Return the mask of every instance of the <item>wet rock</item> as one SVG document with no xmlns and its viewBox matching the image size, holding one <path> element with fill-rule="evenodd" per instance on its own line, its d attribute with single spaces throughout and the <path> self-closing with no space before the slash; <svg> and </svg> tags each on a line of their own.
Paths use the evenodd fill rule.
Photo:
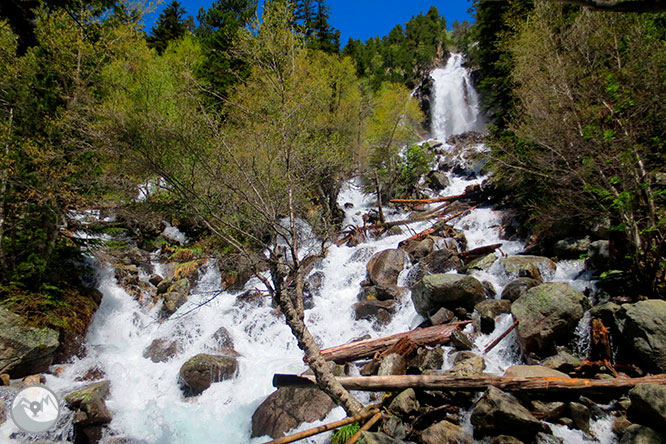
<svg viewBox="0 0 666 444">
<path fill-rule="evenodd" d="M 322 286 L 323 288 L 325 278 L 325 274 L 321 271 L 316 271 L 308 276 L 305 283 L 308 287 L 308 291 L 314 296 L 319 296 L 321 292 Z"/>
<path fill-rule="evenodd" d="M 613 422 L 612 429 L 613 432 L 620 437 L 625 434 L 627 430 L 632 424 L 624 414 L 615 418 Z"/>
<path fill-rule="evenodd" d="M 462 427 L 445 420 L 432 425 L 424 430 L 421 435 L 421 442 L 424 444 L 471 444 L 474 442 L 473 437 L 464 432 Z"/>
<path fill-rule="evenodd" d="M 177 341 L 165 338 L 156 338 L 151 343 L 143 352 L 143 357 L 149 359 L 153 362 L 167 362 L 178 354 L 180 350 Z"/>
<path fill-rule="evenodd" d="M 628 346 L 627 351 L 632 353 L 642 368 L 655 373 L 666 373 L 666 300 L 646 300 L 631 304 L 622 305 L 625 317 L 622 333 L 622 339 Z"/>
<path fill-rule="evenodd" d="M 223 350 L 234 349 L 234 342 L 232 337 L 228 330 L 225 327 L 221 327 L 212 335 L 210 343 L 208 344 L 211 349 L 219 351 Z"/>
<path fill-rule="evenodd" d="M 45 375 L 41 374 L 37 374 L 35 375 L 31 375 L 24 377 L 22 381 L 22 385 L 27 387 L 28 386 L 37 385 L 46 383 L 46 379 Z"/>
<path fill-rule="evenodd" d="M 354 315 L 356 320 L 364 319 L 376 321 L 381 324 L 385 324 L 390 322 L 393 313 L 395 313 L 396 307 L 395 301 L 391 300 L 383 301 L 370 299 L 363 301 L 361 301 L 353 305 Z"/>
<path fill-rule="evenodd" d="M 554 245 L 553 250 L 554 255 L 560 260 L 571 259 L 580 259 L 584 255 L 588 253 L 588 250 L 591 244 L 589 237 L 587 237 L 582 239 L 568 238 L 557 241 Z"/>
<path fill-rule="evenodd" d="M 666 435 L 658 432 L 651 428 L 635 424 L 630 426 L 629 426 L 619 442 L 619 444 L 666 444 Z"/>
<path fill-rule="evenodd" d="M 512 302 L 516 300 L 527 292 L 528 290 L 541 284 L 542 283 L 538 280 L 527 277 L 523 277 L 512 280 L 508 283 L 503 290 L 501 294 L 501 299 L 506 300 Z"/>
<path fill-rule="evenodd" d="M 275 439 L 285 435 L 290 430 L 305 422 L 311 422 L 324 419 L 329 412 L 336 406 L 329 396 L 319 389 L 309 389 L 284 387 L 277 390 L 267 397 L 256 410 L 252 417 L 252 438 L 267 435 Z"/>
<path fill-rule="evenodd" d="M 541 362 L 542 366 L 565 373 L 575 371 L 573 370 L 581 365 L 581 361 L 576 357 L 570 353 L 564 350 L 559 350 L 556 354 L 547 358 Z"/>
<path fill-rule="evenodd" d="M 405 441 L 400 440 L 392 437 L 380 432 L 374 432 L 362 431 L 359 439 L 357 442 L 360 444 L 411 444 L 411 442 Z"/>
<path fill-rule="evenodd" d="M 8 410 L 6 403 L 4 401 L 0 401 L 0 425 L 4 424 L 5 423 L 7 418 Z"/>
<path fill-rule="evenodd" d="M 110 381 L 102 381 L 87 386 L 83 388 L 65 395 L 64 399 L 67 406 L 75 412 L 72 421 L 76 434 L 86 436 L 90 442 L 97 442 L 101 437 L 102 431 L 101 426 L 108 424 L 112 421 L 112 416 L 106 405 L 104 399 L 109 395 Z"/>
<path fill-rule="evenodd" d="M 417 349 L 416 353 L 407 360 L 407 368 L 411 370 L 415 373 L 419 373 L 428 370 L 439 370 L 443 366 L 444 360 L 444 351 L 440 346 L 432 349 L 422 348 Z"/>
<path fill-rule="evenodd" d="M 514 319 L 520 322 L 517 328 L 517 332 L 521 348 L 525 354 L 535 353 L 541 356 L 551 354 L 555 351 L 555 345 L 567 341 L 572 335 L 579 321 L 590 305 L 588 299 L 581 293 L 574 290 L 566 283 L 550 283 L 534 287 L 512 304 L 511 311 Z"/>
<path fill-rule="evenodd" d="M 181 368 L 179 374 L 179 381 L 181 388 L 186 396 L 196 396 L 200 394 L 209 387 L 212 383 L 230 379 L 236 374 L 237 368 L 237 361 L 234 357 L 203 354 L 199 354 L 185 362 Z"/>
<path fill-rule="evenodd" d="M 375 285 L 380 285 L 389 286 L 397 284 L 398 276 L 403 269 L 407 261 L 407 255 L 403 250 L 397 249 L 390 249 L 374 254 L 366 266 L 368 277 Z"/>
<path fill-rule="evenodd" d="M 163 309 L 163 313 L 168 316 L 176 312 L 181 306 L 187 302 L 190 285 L 189 281 L 186 279 L 180 279 L 172 284 L 169 288 L 167 292 L 163 297 L 164 302 Z"/>
<path fill-rule="evenodd" d="M 8 373 L 13 378 L 18 378 L 37 373 L 46 372 L 51 364 L 59 344 L 57 332 L 49 328 L 35 328 L 27 325 L 22 317 L 4 308 L 0 308 L 0 373 Z"/>
<path fill-rule="evenodd" d="M 386 356 L 382 361 L 377 372 L 377 376 L 402 375 L 406 375 L 406 364 L 405 360 L 401 355 L 396 353 L 393 353 Z"/>
<path fill-rule="evenodd" d="M 419 409 L 420 405 L 417 399 L 414 389 L 409 388 L 398 394 L 392 401 L 389 406 L 388 410 L 393 413 L 401 417 L 406 417 L 416 413 Z"/>
<path fill-rule="evenodd" d="M 475 270 L 484 271 L 488 271 L 495 262 L 497 258 L 494 252 L 487 255 L 477 259 L 466 265 L 465 268 L 468 271 Z"/>
<path fill-rule="evenodd" d="M 435 245 L 433 238 L 429 237 L 419 241 L 412 241 L 408 242 L 403 246 L 404 250 L 408 253 L 412 261 L 416 261 L 425 257 L 434 251 Z"/>
<path fill-rule="evenodd" d="M 478 376 L 482 375 L 486 366 L 483 357 L 467 351 L 456 353 L 454 360 L 454 366 L 449 370 L 445 372 L 445 376 L 462 377 Z"/>
<path fill-rule="evenodd" d="M 499 315 L 505 313 L 509 313 L 511 309 L 511 302 L 507 300 L 487 299 L 477 304 L 474 308 L 480 315 L 480 324 L 481 332 L 485 334 L 489 334 L 493 332 L 495 328 L 495 318 Z"/>
<path fill-rule="evenodd" d="M 589 433 L 590 429 L 590 425 L 589 423 L 591 415 L 588 407 L 580 403 L 575 402 L 571 402 L 569 405 L 572 420 L 576 428 L 585 432 Z"/>
<path fill-rule="evenodd" d="M 540 256 L 533 256 L 525 255 L 523 256 L 511 256 L 503 258 L 499 260 L 504 270 L 507 275 L 518 275 L 518 277 L 530 277 L 537 280 L 543 280 L 543 276 L 549 277 L 554 273 L 557 267 L 555 263 L 548 258 Z"/>
<path fill-rule="evenodd" d="M 416 311 L 421 315 L 425 317 L 430 313 L 442 307 L 450 309 L 454 309 L 458 307 L 463 307 L 472 310 L 474 305 L 485 298 L 485 293 L 482 284 L 476 279 L 470 276 L 446 273 L 448 274 L 436 274 L 427 276 L 420 280 L 414 287 L 412 291 L 412 298 Z"/>
<path fill-rule="evenodd" d="M 397 300 L 401 298 L 404 288 L 393 286 L 370 285 L 368 286 L 362 287 L 356 298 L 360 301 L 374 299 L 382 301 L 391 300 Z"/>
<path fill-rule="evenodd" d="M 392 415 L 384 416 L 381 427 L 381 432 L 387 435 L 396 439 L 404 439 L 407 435 L 408 430 L 404 423 L 397 417 Z"/>
<path fill-rule="evenodd" d="M 2 373 L 0 376 L 1 385 L 5 386 L 9 386 L 10 384 L 10 379 L 11 379 L 10 375 L 6 373 Z"/>
<path fill-rule="evenodd" d="M 443 307 L 438 309 L 435 313 L 429 316 L 429 320 L 431 321 L 432 325 L 439 325 L 448 323 L 453 320 L 455 316 L 453 312 Z"/>
<path fill-rule="evenodd" d="M 556 437 L 550 434 L 544 433 L 545 432 L 541 432 L 536 435 L 535 444 L 567 444 L 562 438 Z"/>
<path fill-rule="evenodd" d="M 157 287 L 161 281 L 162 282 L 164 280 L 163 277 L 160 276 L 156 274 L 152 274 L 148 280 L 150 284 Z"/>
<path fill-rule="evenodd" d="M 532 410 L 541 414 L 543 420 L 554 420 L 562 416 L 566 411 L 567 405 L 563 402 L 558 401 L 548 402 L 537 400 L 532 400 Z"/>
<path fill-rule="evenodd" d="M 591 243 L 588 250 L 589 256 L 586 262 L 587 267 L 596 270 L 601 271 L 608 270 L 610 267 L 611 256 L 610 258 L 610 242 L 607 240 L 599 240 Z"/>
<path fill-rule="evenodd" d="M 68 406 L 76 406 L 89 399 L 97 398 L 104 399 L 109 395 L 110 389 L 110 381 L 106 380 L 87 385 L 85 387 L 69 393 L 65 395 L 64 399 Z"/>
<path fill-rule="evenodd" d="M 450 186 L 450 181 L 448 177 L 444 172 L 433 170 L 426 175 L 426 182 L 430 187 L 432 189 L 436 191 L 442 190 Z"/>
<path fill-rule="evenodd" d="M 458 350 L 463 351 L 471 350 L 473 347 L 473 343 L 465 333 L 459 330 L 454 330 L 451 335 L 450 340 L 450 344 Z"/>
<path fill-rule="evenodd" d="M 398 235 L 402 235 L 403 233 L 403 229 L 398 226 L 393 226 L 387 231 L 387 235 L 391 236 Z"/>
<path fill-rule="evenodd" d="M 571 377 L 564 373 L 543 366 L 535 365 L 514 365 L 506 369 L 504 376 L 514 378 L 525 378 L 540 377 L 547 378 L 551 377 L 569 379 Z"/>
<path fill-rule="evenodd" d="M 500 435 L 496 437 L 495 437 L 490 440 L 489 444 L 523 444 L 523 442 L 514 437 L 506 435 Z"/>
<path fill-rule="evenodd" d="M 500 390 L 491 386 L 485 392 L 474 408 L 471 418 L 471 422 L 474 427 L 474 436 L 479 438 L 487 436 L 508 435 L 522 440 L 531 441 L 536 434 L 544 429 L 540 421 L 533 416 L 530 412 L 513 398 Z"/>
<path fill-rule="evenodd" d="M 653 428 L 655 430 L 666 430 L 666 386 L 650 384 L 639 384 L 630 390 L 629 394 L 631 401 L 631 405 L 628 411 L 628 418 L 634 422 Z"/>
<path fill-rule="evenodd" d="M 462 267 L 462 262 L 458 256 L 456 250 L 452 249 L 440 249 L 431 253 L 424 257 L 420 264 L 424 271 L 432 274 L 445 273 L 452 270 L 458 269 Z"/>
<path fill-rule="evenodd" d="M 156 286 L 157 288 L 157 293 L 160 294 L 166 293 L 169 289 L 169 287 L 173 284 L 173 280 L 170 278 L 169 278 L 161 280 Z"/>
</svg>

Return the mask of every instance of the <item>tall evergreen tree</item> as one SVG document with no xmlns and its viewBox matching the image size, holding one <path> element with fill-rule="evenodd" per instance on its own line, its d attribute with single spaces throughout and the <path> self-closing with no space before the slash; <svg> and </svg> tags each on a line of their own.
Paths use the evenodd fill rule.
<svg viewBox="0 0 666 444">
<path fill-rule="evenodd" d="M 193 27 L 193 21 L 192 17 L 185 18 L 186 11 L 181 5 L 179 1 L 175 0 L 163 10 L 151 31 L 151 35 L 147 39 L 149 47 L 156 49 L 159 54 L 162 54 L 167 47 L 169 42 L 173 40 L 178 40 Z"/>
<path fill-rule="evenodd" d="M 198 16 L 199 25 L 195 32 L 202 44 L 205 59 L 199 70 L 199 77 L 207 84 L 214 94 L 225 95 L 229 88 L 240 79 L 246 78 L 249 73 L 249 68 L 242 58 L 231 53 L 233 43 L 238 34 L 239 30 L 247 26 L 255 15 L 257 6 L 257 0 L 216 0 L 208 10 L 200 9 Z"/>
<path fill-rule="evenodd" d="M 309 48 L 314 49 L 321 50 L 328 53 L 340 53 L 340 48 L 339 40 L 340 38 L 340 31 L 335 29 L 328 23 L 330 11 L 324 0 L 297 0 L 294 4 L 294 22 L 296 29 L 304 35 Z"/>
</svg>

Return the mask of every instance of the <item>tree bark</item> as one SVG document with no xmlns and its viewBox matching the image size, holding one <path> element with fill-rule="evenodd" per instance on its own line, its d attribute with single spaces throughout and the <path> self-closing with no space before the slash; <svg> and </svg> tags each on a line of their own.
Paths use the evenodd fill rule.
<svg viewBox="0 0 666 444">
<path fill-rule="evenodd" d="M 487 387 L 492 386 L 508 392 L 543 392 L 596 393 L 625 392 L 636 385 L 642 383 L 666 385 L 666 374 L 636 378 L 620 378 L 607 380 L 595 379 L 542 377 L 524 378 L 496 377 L 492 376 L 480 377 L 452 377 L 436 375 L 406 375 L 355 377 L 343 377 L 337 378 L 341 385 L 350 390 L 371 391 L 401 391 L 409 388 L 436 391 L 484 391 Z M 314 383 L 314 377 L 306 375 L 287 375 L 275 374 L 273 380 L 273 386 L 278 387 L 312 387 Z"/>
<path fill-rule="evenodd" d="M 395 344 L 403 338 L 408 338 L 415 343 L 422 346 L 426 345 L 430 346 L 448 343 L 453 332 L 470 321 L 454 323 L 429 327 L 379 338 L 363 340 L 328 348 L 320 351 L 323 359 L 340 363 L 371 357 L 389 347 Z"/>
</svg>

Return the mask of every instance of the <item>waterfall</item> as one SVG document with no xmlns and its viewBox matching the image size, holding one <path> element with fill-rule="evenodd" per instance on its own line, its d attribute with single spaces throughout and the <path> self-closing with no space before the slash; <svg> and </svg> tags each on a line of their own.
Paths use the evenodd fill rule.
<svg viewBox="0 0 666 444">
<path fill-rule="evenodd" d="M 243 302 L 237 298 L 243 291 L 222 291 L 220 274 L 213 258 L 202 270 L 187 303 L 167 320 L 159 320 L 160 305 L 144 306 L 119 286 L 110 265 L 97 264 L 99 290 L 105 295 L 91 325 L 86 342 L 87 356 L 75 360 L 56 375 L 47 374 L 47 385 L 61 395 L 83 384 L 79 379 L 96 366 L 112 384 L 107 404 L 113 415 L 109 430 L 119 437 L 131 437 L 139 442 L 152 444 L 263 443 L 267 437 L 250 439 L 252 414 L 273 390 L 271 382 L 274 373 L 299 373 L 307 370 L 297 343 L 283 319 L 266 298 Z M 325 256 L 312 271 L 322 273 L 323 283 L 319 292 L 313 295 L 313 307 L 305 310 L 305 321 L 321 347 L 338 345 L 366 335 L 377 337 L 413 329 L 424 320 L 416 312 L 409 296 L 403 297 L 393 318 L 387 325 L 377 326 L 366 320 L 356 320 L 352 308 L 366 274 L 365 265 L 374 253 L 397 246 L 411 232 L 370 239 L 354 247 L 330 245 Z M 482 127 L 477 99 L 459 54 L 452 54 L 445 68 L 433 70 L 435 101 L 433 112 L 433 128 L 437 139 L 444 140 L 449 136 Z M 196 398 L 185 399 L 178 387 L 179 370 L 183 363 L 196 354 L 209 352 L 209 339 L 221 326 L 228 330 L 238 353 L 238 374 L 232 379 L 216 383 Z M 505 254 L 517 254 L 525 248 L 521 241 L 508 241 L 501 238 L 502 212 L 487 207 L 475 209 L 455 221 L 455 228 L 465 233 L 469 249 L 499 242 Z M 363 224 L 362 215 L 375 207 L 374 198 L 364 193 L 358 177 L 344 183 L 338 198 L 338 205 L 346 210 L 344 224 Z M 490 374 L 502 374 L 507 367 L 521 362 L 514 332 L 484 357 Z M 154 339 L 175 339 L 181 349 L 171 360 L 155 363 L 142 355 Z M 569 282 L 578 290 L 588 283 L 579 279 L 581 261 L 560 262 L 552 280 Z M 482 349 L 513 323 L 509 314 L 498 317 L 496 330 L 490 334 L 477 334 L 473 351 L 483 356 Z M 466 177 L 447 172 L 451 184 L 440 195 L 460 194 L 467 186 L 481 184 L 485 176 Z M 496 266 L 484 271 L 473 272 L 477 278 L 488 282 L 498 294 L 511 279 Z M 604 443 L 612 443 L 611 418 L 595 422 L 592 427 Z M 571 443 L 588 443 L 582 433 L 557 426 L 556 433 Z M 293 432 L 343 418 L 345 412 L 338 406 L 322 421 L 302 425 Z M 18 431 L 10 420 L 0 427 L 0 442 L 23 442 L 9 437 Z M 404 219 L 409 215 L 404 211 L 386 207 L 387 220 Z M 175 227 L 167 227 L 169 236 L 182 243 L 188 240 Z M 418 232 L 431 226 L 430 220 L 410 224 L 410 230 Z M 152 273 L 162 273 L 166 268 L 153 254 Z M 264 288 L 255 277 L 246 284 L 245 290 Z M 309 443 L 326 443 L 330 434 L 310 438 Z M 411 268 L 408 264 L 397 284 L 404 286 Z M 369 395 L 360 394 L 360 402 L 371 403 Z M 149 274 L 144 272 L 139 279 L 147 281 Z M 442 370 L 452 365 L 447 359 Z M 454 349 L 446 347 L 448 357 Z"/>
<path fill-rule="evenodd" d="M 479 111 L 478 96 L 472 85 L 469 72 L 463 65 L 463 55 L 452 52 L 445 67 L 435 69 L 430 74 L 434 82 L 434 105 L 431 112 L 433 136 L 436 140 L 446 141 L 448 137 L 457 134 L 481 129 L 484 123 Z"/>
</svg>

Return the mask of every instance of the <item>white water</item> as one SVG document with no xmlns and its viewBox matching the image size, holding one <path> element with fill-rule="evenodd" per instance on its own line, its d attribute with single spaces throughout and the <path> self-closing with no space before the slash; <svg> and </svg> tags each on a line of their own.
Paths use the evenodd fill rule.
<svg viewBox="0 0 666 444">
<path fill-rule="evenodd" d="M 83 384 L 74 381 L 96 365 L 111 382 L 111 393 L 107 404 L 114 418 L 109 427 L 115 434 L 158 444 L 257 443 L 268 441 L 267 437 L 250 439 L 252 413 L 273 390 L 271 383 L 273 373 L 298 373 L 305 370 L 301 352 L 283 320 L 265 299 L 239 305 L 236 301 L 237 292 L 220 292 L 217 297 L 197 310 L 191 310 L 212 297 L 220 288 L 220 275 L 212 260 L 201 274 L 188 302 L 166 322 L 157 322 L 160 306 L 143 307 L 118 286 L 110 266 L 98 265 L 98 287 L 104 294 L 103 302 L 92 323 L 87 340 L 88 356 L 67 366 L 60 376 L 47 376 L 47 386 L 63 393 Z M 320 294 L 314 296 L 314 308 L 306 311 L 306 322 L 322 347 L 337 345 L 367 334 L 377 337 L 414 328 L 423 320 L 415 311 L 408 295 L 403 297 L 399 310 L 387 326 L 377 329 L 370 321 L 354 321 L 352 307 L 365 275 L 365 264 L 374 252 L 395 247 L 411 233 L 368 240 L 355 248 L 330 246 L 327 256 L 314 270 L 324 272 L 325 279 Z M 436 93 L 433 126 L 437 138 L 443 140 L 450 135 L 476 128 L 480 125 L 475 93 L 469 83 L 469 76 L 461 66 L 461 56 L 453 54 L 446 68 L 433 71 Z M 240 354 L 237 378 L 212 385 L 198 398 L 184 399 L 178 387 L 178 372 L 184 361 L 199 353 L 207 352 L 211 335 L 224 326 L 233 338 L 235 350 Z M 520 253 L 524 246 L 521 242 L 500 240 L 501 213 L 488 208 L 479 208 L 458 219 L 455 226 L 466 233 L 469 248 L 501 242 L 504 254 Z M 345 212 L 345 224 L 362 225 L 361 215 L 372 207 L 374 199 L 362 192 L 359 182 L 355 178 L 344 185 L 338 199 L 339 205 L 352 204 Z M 485 357 L 489 374 L 502 374 L 507 367 L 521 361 L 520 353 L 513 332 Z M 143 350 L 156 338 L 177 338 L 183 351 L 167 363 L 155 363 L 143 357 Z M 573 281 L 580 270 L 580 261 L 560 263 L 553 279 L 571 282 L 578 290 L 589 283 L 583 280 Z M 478 334 L 474 340 L 475 351 L 479 353 L 511 324 L 511 315 L 501 315 L 491 335 Z M 497 263 L 486 272 L 476 272 L 476 277 L 491 282 L 498 295 L 511 278 L 502 272 Z M 484 177 L 468 180 L 450 175 L 451 185 L 440 194 L 459 194 L 467 185 L 480 183 Z M 612 442 L 608 422 L 598 421 L 593 424 L 604 444 Z M 557 429 L 570 443 L 586 442 L 580 432 Z M 342 409 L 336 408 L 323 422 L 301 425 L 300 430 L 344 417 Z M 9 420 L 0 429 L 0 441 L 5 442 L 16 429 Z M 170 227 L 164 233 L 181 242 L 187 241 L 177 229 Z M 386 207 L 388 219 L 400 219 L 406 216 Z M 431 226 L 428 221 L 409 225 L 416 232 Z M 263 288 L 256 278 L 246 285 L 246 289 Z M 328 435 L 322 435 L 305 442 L 325 443 Z M 356 393 L 361 401 L 369 402 L 368 394 Z M 154 272 L 161 272 L 161 264 L 154 262 Z M 407 268 L 399 278 L 404 284 Z"/>
<path fill-rule="evenodd" d="M 436 139 L 444 141 L 452 135 L 480 129 L 484 124 L 479 112 L 478 96 L 472 85 L 469 73 L 463 66 L 463 55 L 453 53 L 444 68 L 437 68 L 431 72 L 431 76 L 434 80 L 434 87 L 435 95 L 432 110 L 432 124 L 433 134 Z"/>
</svg>

